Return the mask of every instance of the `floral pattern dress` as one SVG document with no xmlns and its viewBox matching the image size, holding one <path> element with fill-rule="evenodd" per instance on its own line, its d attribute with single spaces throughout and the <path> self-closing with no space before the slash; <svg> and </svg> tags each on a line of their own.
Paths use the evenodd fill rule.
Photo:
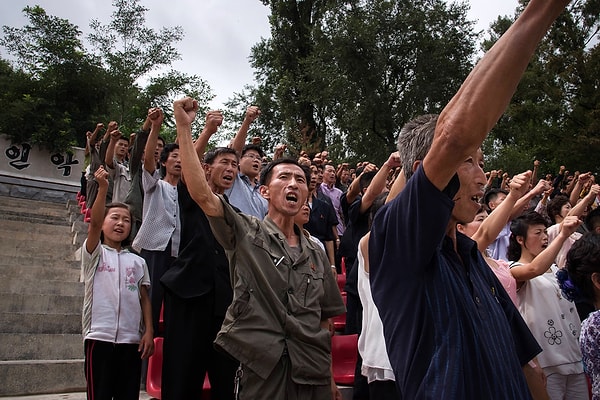
<svg viewBox="0 0 600 400">
<path fill-rule="evenodd" d="M 600 311 L 595 311 L 589 315 L 589 317 L 582 322 L 580 337 L 580 346 L 583 357 L 584 368 L 586 373 L 591 380 L 592 386 L 592 400 L 600 400 Z"/>
</svg>

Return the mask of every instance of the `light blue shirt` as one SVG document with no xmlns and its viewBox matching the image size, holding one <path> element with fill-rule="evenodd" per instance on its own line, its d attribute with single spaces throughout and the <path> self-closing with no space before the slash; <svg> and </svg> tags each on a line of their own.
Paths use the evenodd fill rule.
<svg viewBox="0 0 600 400">
<path fill-rule="evenodd" d="M 260 184 L 252 185 L 249 177 L 239 172 L 231 188 L 225 191 L 230 203 L 245 214 L 254 216 L 262 220 L 266 215 L 268 211 L 268 203 L 266 199 L 262 197 L 259 191 Z"/>
</svg>

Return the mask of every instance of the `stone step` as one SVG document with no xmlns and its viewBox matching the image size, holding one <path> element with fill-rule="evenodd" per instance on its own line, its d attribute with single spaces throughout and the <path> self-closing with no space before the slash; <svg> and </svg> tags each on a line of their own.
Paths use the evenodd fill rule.
<svg viewBox="0 0 600 400">
<path fill-rule="evenodd" d="M 23 221 L 1 219 L 0 232 L 13 233 L 25 233 L 31 235 L 44 235 L 42 236 L 53 235 L 57 236 L 68 235 L 72 230 L 72 223 L 64 224 L 46 224 Z"/>
<path fill-rule="evenodd" d="M 67 209 L 65 208 L 58 210 L 54 210 L 46 208 L 33 209 L 23 208 L 21 209 L 13 207 L 0 207 L 0 219 L 5 220 L 11 220 L 27 222 L 35 222 L 44 224 L 59 224 L 64 225 L 69 223 L 69 214 Z"/>
<path fill-rule="evenodd" d="M 55 243 L 45 243 L 41 241 L 9 238 L 2 239 L 0 242 L 0 259 L 6 257 L 29 256 L 33 256 L 45 258 L 66 258 L 73 253 L 75 249 L 71 242 L 72 238 L 70 235 L 61 238 L 67 242 Z"/>
<path fill-rule="evenodd" d="M 54 209 L 58 210 L 65 206 L 66 202 L 54 202 L 38 200 L 33 199 L 29 198 L 16 197 L 0 195 L 0 207 L 17 207 L 25 209 L 35 209 L 43 207 L 50 209 Z"/>
<path fill-rule="evenodd" d="M 82 358 L 84 353 L 82 334 L 42 334 L 20 333 L 3 333 L 0 337 L 0 360 L 6 361 L 25 360 L 55 360 L 78 359 Z"/>
<path fill-rule="evenodd" d="M 21 252 L 17 254 L 7 255 L 0 256 L 0 269 L 4 266 L 41 267 L 66 268 L 64 267 L 78 269 L 80 266 L 81 256 L 80 249 L 73 246 L 69 252 L 65 254 L 57 254 L 50 256 L 37 254 L 37 252 Z M 2 245 L 0 242 L 0 248 Z"/>
<path fill-rule="evenodd" d="M 0 295 L 13 293 L 14 294 L 30 292 L 32 288 L 35 288 L 35 293 L 49 295 L 74 296 L 83 296 L 84 290 L 84 284 L 78 281 L 50 280 L 29 280 L 16 277 L 9 277 L 0 280 Z"/>
<path fill-rule="evenodd" d="M 25 361 L 0 361 L 0 396 L 22 395 L 48 393 L 60 393 L 80 391 L 85 391 L 84 362 L 82 358 L 77 360 L 47 360 Z"/>
<path fill-rule="evenodd" d="M 37 248 L 53 248 L 58 245 L 63 245 L 73 250 L 71 226 L 51 226 L 43 232 L 38 229 L 34 230 L 29 230 L 27 226 L 21 230 L 2 227 L 2 223 L 7 221 L 0 221 L 0 240 L 2 243 L 0 247 L 9 247 L 13 246 Z"/>
<path fill-rule="evenodd" d="M 0 279 L 20 279 L 26 281 L 55 281 L 78 282 L 80 278 L 80 272 L 79 263 L 75 262 L 60 262 L 56 260 L 45 266 L 39 266 L 41 263 L 37 265 L 26 264 L 16 265 L 0 265 Z M 35 286 L 28 289 L 35 290 Z"/>
<path fill-rule="evenodd" d="M 81 315 L 81 306 L 79 312 L 75 313 L 10 313 L 4 312 L 0 313 L 0 330 L 2 334 L 7 333 L 28 333 L 32 334 L 36 333 L 59 334 L 76 334 L 81 333 L 82 326 Z"/>
<path fill-rule="evenodd" d="M 4 293 L 0 298 L 0 312 L 9 313 L 64 313 L 68 314 L 81 312 L 83 301 L 83 296 L 72 296 L 52 295 L 33 293 L 28 293 L 22 294 L 16 293 Z"/>
</svg>

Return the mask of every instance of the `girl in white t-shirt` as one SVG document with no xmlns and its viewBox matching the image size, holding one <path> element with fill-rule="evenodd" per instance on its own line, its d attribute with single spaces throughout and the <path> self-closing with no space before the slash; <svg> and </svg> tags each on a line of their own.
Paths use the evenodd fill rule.
<svg viewBox="0 0 600 400">
<path fill-rule="evenodd" d="M 582 358 L 578 343 L 580 328 L 580 320 L 574 303 L 563 297 L 556 277 L 558 268 L 554 263 L 556 257 L 565 240 L 579 227 L 580 221 L 575 216 L 568 216 L 562 221 L 560 232 L 552 243 L 548 244 L 546 219 L 536 212 L 528 212 L 517 218 L 511 223 L 511 234 L 508 251 L 508 258 L 511 262 L 511 272 L 517 282 L 517 292 L 519 300 L 519 311 L 543 350 L 536 358 L 547 377 L 547 393 L 551 400 L 588 400 L 587 382 L 582 367 Z"/>
<path fill-rule="evenodd" d="M 150 284 L 148 269 L 143 259 L 123 248 L 131 229 L 131 214 L 127 206 L 121 203 L 112 203 L 104 207 L 108 185 L 108 173 L 101 167 L 94 173 L 94 178 L 98 183 L 98 195 L 92 207 L 88 236 L 82 248 L 82 266 L 85 285 L 84 303 L 82 315 L 83 334 L 85 353 L 85 371 L 88 399 L 138 399 L 141 371 L 141 359 L 150 357 L 154 350 L 151 306 L 148 292 Z"/>
</svg>

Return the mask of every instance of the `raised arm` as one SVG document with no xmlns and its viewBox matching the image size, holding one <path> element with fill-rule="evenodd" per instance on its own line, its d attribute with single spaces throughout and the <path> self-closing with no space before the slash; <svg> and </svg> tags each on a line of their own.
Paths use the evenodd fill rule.
<svg viewBox="0 0 600 400">
<path fill-rule="evenodd" d="M 160 129 L 164 118 L 162 110 L 159 108 L 155 108 L 149 113 L 148 117 L 150 120 L 151 127 L 150 129 L 150 133 L 146 142 L 145 148 L 144 159 L 144 169 L 152 174 L 156 171 L 156 165 L 154 156 L 156 149 Z"/>
<path fill-rule="evenodd" d="M 589 205 L 592 204 L 600 192 L 600 185 L 595 184 L 590 187 L 590 189 L 587 194 L 582 200 L 572 207 L 568 214 L 569 216 L 573 216 L 580 217 L 582 216 Z"/>
<path fill-rule="evenodd" d="M 551 189 L 550 183 L 543 179 L 539 180 L 535 187 L 531 190 L 523 195 L 520 199 L 518 199 L 514 206 L 509 219 L 514 219 L 523 213 L 523 212 L 528 206 L 530 202 L 535 196 L 540 195 L 547 191 Z"/>
<path fill-rule="evenodd" d="M 542 251 L 535 257 L 531 263 L 521 265 L 512 267 L 510 270 L 513 276 L 517 282 L 523 282 L 541 275 L 548 270 L 555 260 L 562 246 L 567 238 L 578 228 L 581 223 L 576 216 L 567 216 L 561 224 L 559 235 L 549 244 L 547 248 Z"/>
<path fill-rule="evenodd" d="M 260 113 L 260 109 L 256 106 L 249 106 L 246 111 L 246 113 L 243 122 L 235 136 L 232 140 L 229 147 L 233 148 L 240 156 L 243 148 L 245 144 L 250 125 L 259 117 Z"/>
<path fill-rule="evenodd" d="M 132 145 L 132 149 L 129 164 L 132 177 L 137 174 L 141 165 L 145 147 L 151 127 L 151 121 L 149 116 L 155 108 L 150 108 L 140 130 L 134 135 L 134 140 Z"/>
<path fill-rule="evenodd" d="M 96 198 L 91 209 L 91 219 L 88 228 L 88 234 L 86 242 L 86 249 L 88 253 L 92 253 L 99 243 L 104 219 L 106 198 L 108 189 L 108 172 L 101 166 L 94 172 L 94 178 L 98 184 L 98 190 Z"/>
<path fill-rule="evenodd" d="M 360 179 L 361 175 L 368 172 L 377 170 L 376 164 L 368 163 L 363 169 L 361 173 L 352 181 L 346 193 L 346 197 L 348 204 L 352 204 L 356 199 L 361 192 L 360 183 Z"/>
<path fill-rule="evenodd" d="M 189 193 L 194 200 L 202 209 L 207 216 L 223 216 L 223 206 L 218 196 L 213 193 L 208 183 L 203 169 L 193 144 L 191 134 L 191 125 L 195 117 L 198 110 L 198 105 L 197 101 L 189 97 L 175 101 L 173 106 L 181 161 L 182 171 Z"/>
<path fill-rule="evenodd" d="M 109 132 L 110 138 L 105 157 L 104 162 L 107 167 L 113 169 L 114 167 L 114 152 L 117 141 L 121 138 L 122 135 L 117 126 L 113 131 Z"/>
<path fill-rule="evenodd" d="M 477 242 L 478 248 L 481 252 L 485 252 L 486 248 L 497 238 L 503 228 L 507 223 L 509 219 L 515 203 L 522 197 L 527 190 L 531 175 L 531 170 L 514 176 L 510 183 L 510 190 L 507 196 L 481 224 L 471 239 Z"/>
<path fill-rule="evenodd" d="M 574 186 L 571 191 L 569 196 L 569 201 L 572 207 L 575 207 L 578 202 L 582 190 L 586 183 L 590 181 L 591 177 L 591 172 L 587 172 L 578 175 L 574 180 L 575 181 Z"/>
<path fill-rule="evenodd" d="M 209 111 L 206 115 L 206 122 L 204 127 L 201 133 L 198 138 L 194 143 L 194 147 L 198 157 L 201 161 L 203 159 L 205 151 L 211 136 L 216 133 L 219 127 L 223 121 L 223 115 L 221 111 Z"/>
<path fill-rule="evenodd" d="M 541 164 L 539 160 L 534 160 L 533 165 L 534 166 L 531 179 L 532 185 L 536 185 L 538 181 L 539 168 L 540 164 Z"/>
<path fill-rule="evenodd" d="M 97 136 L 99 132 L 103 129 L 104 129 L 104 124 L 102 123 L 97 123 L 97 124 L 93 132 L 86 134 L 87 138 L 87 145 L 86 150 L 89 150 L 88 151 L 94 146 L 97 139 Z"/>
<path fill-rule="evenodd" d="M 400 170 L 400 171 L 391 188 L 386 199 L 385 203 L 387 203 L 394 199 L 404 188 L 406 184 L 406 175 L 405 175 L 403 170 Z"/>
<path fill-rule="evenodd" d="M 381 194 L 386 187 L 387 179 L 390 170 L 401 166 L 400 156 L 398 150 L 390 155 L 388 159 L 381 167 L 373 178 L 365 193 L 362 198 L 360 213 L 365 213 L 371 206 L 379 194 Z"/>
<path fill-rule="evenodd" d="M 531 0 L 520 16 L 485 55 L 469 75 L 457 93 L 440 114 L 437 124 L 433 144 L 423 163 L 424 170 L 430 181 L 440 190 L 444 189 L 461 164 L 480 147 L 487 134 L 493 127 L 506 108 L 529 61 L 538 44 L 551 24 L 570 0 Z"/>
</svg>

